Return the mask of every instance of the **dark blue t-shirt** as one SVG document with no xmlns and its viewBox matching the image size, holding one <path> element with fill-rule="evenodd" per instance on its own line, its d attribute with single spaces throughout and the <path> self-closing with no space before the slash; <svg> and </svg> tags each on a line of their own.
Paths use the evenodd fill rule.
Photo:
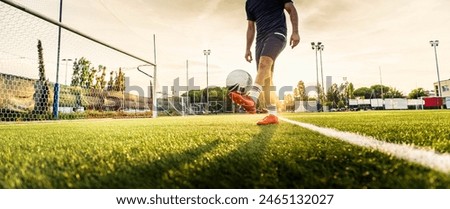
<svg viewBox="0 0 450 209">
<path fill-rule="evenodd" d="M 284 12 L 285 3 L 292 2 L 292 0 L 246 0 L 246 11 L 248 20 L 256 22 L 257 36 L 257 44 L 261 42 L 267 35 L 278 32 L 284 34 L 286 37 L 287 33 L 286 18 Z"/>
</svg>

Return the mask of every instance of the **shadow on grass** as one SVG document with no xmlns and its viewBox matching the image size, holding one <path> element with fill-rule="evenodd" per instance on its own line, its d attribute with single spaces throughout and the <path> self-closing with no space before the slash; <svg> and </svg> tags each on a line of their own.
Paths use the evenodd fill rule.
<svg viewBox="0 0 450 209">
<path fill-rule="evenodd" d="M 225 189 L 256 188 L 263 187 L 268 184 L 265 181 L 264 173 L 267 168 L 264 161 L 262 160 L 267 151 L 267 144 L 272 138 L 278 127 L 278 126 L 260 126 L 260 132 L 253 137 L 250 141 L 240 146 L 235 150 L 225 155 L 216 158 L 201 168 L 201 173 L 191 173 L 185 178 L 190 180 L 190 185 L 184 185 L 190 188 L 212 188 Z"/>
<path fill-rule="evenodd" d="M 178 188 L 176 181 L 185 181 L 185 179 L 181 179 L 174 177 L 182 166 L 196 160 L 200 156 L 205 153 L 209 152 L 217 147 L 220 141 L 216 140 L 208 144 L 184 151 L 180 153 L 175 153 L 164 155 L 158 160 L 146 163 L 144 162 L 138 166 L 134 166 L 122 167 L 123 170 L 102 178 L 100 180 L 99 188 L 114 188 L 118 189 L 125 188 Z M 89 188 L 97 188 L 97 186 L 89 185 Z"/>
<path fill-rule="evenodd" d="M 253 188 L 258 187 L 262 177 L 261 173 L 265 167 L 260 159 L 263 157 L 268 143 L 277 129 L 277 126 L 268 126 L 264 127 L 260 127 L 260 132 L 254 136 L 251 140 L 240 146 L 235 150 L 223 156 L 218 156 L 210 161 L 206 161 L 200 156 L 215 149 L 220 143 L 219 139 L 210 143 L 181 153 L 175 153 L 162 156 L 160 160 L 141 164 L 138 166 L 131 166 L 127 167 L 123 170 L 99 179 L 99 186 L 89 185 L 88 188 L 138 188 L 155 189 L 162 188 L 166 189 L 183 188 Z"/>
</svg>

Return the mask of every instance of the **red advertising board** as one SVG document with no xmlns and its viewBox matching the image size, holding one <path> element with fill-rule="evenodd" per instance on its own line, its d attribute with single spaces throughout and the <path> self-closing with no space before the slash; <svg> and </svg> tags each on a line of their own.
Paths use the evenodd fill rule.
<svg viewBox="0 0 450 209">
<path fill-rule="evenodd" d="M 443 98 L 439 97 L 430 97 L 428 98 L 424 98 L 425 103 L 424 106 L 427 107 L 439 107 L 443 105 Z"/>
</svg>

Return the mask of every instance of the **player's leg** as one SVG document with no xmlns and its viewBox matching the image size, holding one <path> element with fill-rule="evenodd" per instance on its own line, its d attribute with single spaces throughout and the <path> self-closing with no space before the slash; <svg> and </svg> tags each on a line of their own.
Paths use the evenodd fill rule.
<svg viewBox="0 0 450 209">
<path fill-rule="evenodd" d="M 258 107 L 260 112 L 263 113 L 268 113 L 267 104 L 276 104 L 278 101 L 278 99 L 275 93 L 275 91 L 270 91 L 270 99 L 267 103 L 265 94 L 260 94 L 259 98 L 258 99 Z M 270 86 L 274 86 L 273 81 L 273 72 L 274 64 L 272 67 L 271 77 L 271 81 Z"/>
<path fill-rule="evenodd" d="M 259 101 L 265 101 L 264 98 L 264 94 L 260 94 L 263 90 L 262 85 L 263 87 L 263 82 L 257 81 L 258 79 L 262 80 L 261 77 L 259 67 L 260 69 L 260 65 L 261 59 L 260 59 L 262 51 L 263 51 L 265 43 L 263 42 L 258 42 L 256 45 L 255 56 L 257 71 L 257 75 L 253 85 L 251 89 L 247 94 L 248 95 L 242 95 L 236 92 L 231 92 L 229 95 L 233 102 L 239 105 L 244 108 L 247 112 L 252 114 L 256 113 L 256 106 L 259 102 L 260 105 L 265 105 Z"/>
<path fill-rule="evenodd" d="M 261 93 L 264 92 L 265 103 L 270 98 L 270 94 L 266 94 L 271 91 L 270 90 L 271 80 L 272 74 L 271 70 L 274 63 L 274 61 L 271 57 L 267 56 L 261 56 L 259 60 L 259 62 L 257 74 L 255 80 L 254 85 L 250 91 L 248 96 L 252 97 L 256 102 L 260 96 Z"/>
<path fill-rule="evenodd" d="M 258 109 L 260 113 L 267 113 L 267 111 L 268 113 L 266 104 L 264 94 L 260 94 L 259 99 L 258 97 L 257 109 Z"/>
<path fill-rule="evenodd" d="M 272 68 L 274 61 L 271 57 L 267 56 L 262 56 L 257 59 L 259 61 L 257 75 L 254 84 L 252 88 L 247 95 L 242 95 L 238 93 L 234 92 L 230 93 L 230 95 L 233 101 L 244 108 L 247 112 L 252 113 L 256 113 L 256 105 L 260 96 L 266 98 L 265 101 L 266 103 L 271 104 L 270 99 L 271 86 Z M 264 94 L 261 93 L 264 92 Z"/>
<path fill-rule="evenodd" d="M 276 98 L 273 83 L 273 71 L 274 61 L 272 57 L 266 56 L 261 56 L 261 63 L 266 63 L 261 65 L 257 74 L 262 76 L 260 81 L 257 77 L 256 82 L 263 82 L 263 93 L 266 105 L 269 115 L 263 119 L 257 122 L 258 125 L 265 125 L 278 124 L 277 110 L 276 103 Z"/>
<path fill-rule="evenodd" d="M 274 78 L 274 70 L 273 72 L 274 64 L 272 67 L 270 82 L 270 88 L 269 95 L 270 95 L 266 100 L 265 98 L 266 107 L 269 112 L 269 114 L 276 114 L 276 105 L 278 102 L 278 98 L 275 91 L 276 90 L 273 82 Z"/>
<path fill-rule="evenodd" d="M 273 82 L 274 66 L 275 61 L 279 54 L 282 52 L 286 45 L 286 37 L 281 34 L 275 33 L 266 40 L 265 46 L 262 52 L 261 56 L 261 60 L 266 60 L 265 63 L 271 65 L 266 65 L 260 66 L 259 71 L 263 70 L 264 84 L 263 89 L 265 97 L 265 101 L 267 106 L 267 108 L 269 115 L 257 123 L 259 125 L 265 125 L 276 124 L 278 123 L 277 110 L 277 98 L 275 92 L 275 87 Z"/>
<path fill-rule="evenodd" d="M 276 115 L 276 100 L 275 93 L 273 89 L 273 69 L 274 63 L 278 55 L 279 55 L 286 45 L 286 37 L 282 34 L 278 33 L 274 33 L 269 36 L 265 39 L 263 43 L 257 43 L 256 49 L 257 73 L 254 85 L 247 95 L 241 95 L 237 93 L 230 93 L 231 99 L 236 103 L 240 105 L 249 113 L 256 113 L 256 105 L 261 94 L 264 93 L 265 102 L 270 115 Z"/>
</svg>

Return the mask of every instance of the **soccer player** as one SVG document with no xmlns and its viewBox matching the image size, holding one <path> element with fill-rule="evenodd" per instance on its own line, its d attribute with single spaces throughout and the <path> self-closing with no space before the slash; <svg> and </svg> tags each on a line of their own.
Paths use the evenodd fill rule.
<svg viewBox="0 0 450 209">
<path fill-rule="evenodd" d="M 283 51 L 287 43 L 287 31 L 286 18 L 284 13 L 285 9 L 288 12 L 292 26 L 292 34 L 290 37 L 290 45 L 293 49 L 299 44 L 300 40 L 298 29 L 298 14 L 292 0 L 247 0 L 245 5 L 248 23 L 247 34 L 247 41 L 245 58 L 248 62 L 252 62 L 253 58 L 251 50 L 256 34 L 256 50 L 255 55 L 257 67 L 257 75 L 253 86 L 249 93 L 245 95 L 240 94 L 236 92 L 231 92 L 230 96 L 233 101 L 244 108 L 249 113 L 256 114 L 256 104 L 261 93 L 263 93 L 264 99 L 267 105 L 268 115 L 263 119 L 257 122 L 257 125 L 265 125 L 278 124 L 276 101 L 275 95 L 272 90 L 273 82 L 274 63 L 279 54 Z"/>
</svg>

